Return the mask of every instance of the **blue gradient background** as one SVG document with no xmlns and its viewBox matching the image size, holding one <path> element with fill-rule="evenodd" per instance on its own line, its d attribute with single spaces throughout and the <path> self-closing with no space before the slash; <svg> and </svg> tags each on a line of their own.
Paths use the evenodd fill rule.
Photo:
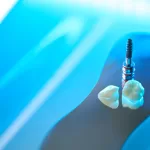
<svg viewBox="0 0 150 150">
<path fill-rule="evenodd" d="M 40 90 L 41 88 L 54 73 L 65 59 L 90 31 L 93 26 L 98 22 L 101 16 L 89 15 L 86 13 L 82 13 L 82 15 L 78 12 L 67 10 L 58 11 L 53 8 L 51 8 L 49 12 L 35 7 L 29 7 L 25 5 L 20 1 L 13 9 L 5 19 L 0 26 L 0 71 L 1 69 L 0 78 L 1 78 L 30 50 L 51 30 L 68 16 L 73 16 L 78 17 L 84 20 L 84 28 L 80 34 L 80 38 L 73 44 L 67 44 L 65 36 L 62 36 L 53 43 L 48 46 L 31 62 L 29 64 L 22 73 L 12 80 L 5 86 L 0 88 L 0 137 L 4 132 L 15 119 L 21 111 Z M 11 141 L 6 148 L 6 150 L 37 150 L 46 134 L 54 125 L 57 122 L 80 104 L 89 94 L 94 87 L 98 80 L 104 64 L 109 52 L 113 46 L 119 39 L 128 34 L 134 32 L 150 32 L 149 22 L 146 23 L 142 22 L 138 23 L 130 20 L 123 19 L 118 20 L 112 19 L 113 24 L 103 36 L 102 40 L 97 43 L 93 49 L 82 61 L 63 83 L 57 88 L 53 94 L 32 118 L 24 126 Z"/>
</svg>

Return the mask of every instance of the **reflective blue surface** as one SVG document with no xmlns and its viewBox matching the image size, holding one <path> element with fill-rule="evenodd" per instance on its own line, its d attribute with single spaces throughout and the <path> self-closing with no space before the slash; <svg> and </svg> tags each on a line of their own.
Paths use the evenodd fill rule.
<svg viewBox="0 0 150 150">
<path fill-rule="evenodd" d="M 125 143 L 123 147 L 123 150 L 134 150 L 132 149 L 141 150 L 150 150 L 150 140 L 149 142 L 150 136 L 150 118 L 147 118 L 139 127 L 138 126 L 136 130 L 135 128 L 135 130 L 129 137 Z"/>
<path fill-rule="evenodd" d="M 87 36 L 95 27 L 99 20 L 103 22 L 104 17 L 100 16 L 98 17 L 85 14 L 82 15 L 78 13 L 67 11 L 58 12 L 52 8 L 49 11 L 33 7 L 29 7 L 20 1 L 13 9 L 5 19 L 0 26 L 0 67 L 1 71 L 0 76 L 0 143 L 9 137 L 6 131 L 16 119 L 19 114 L 21 114 L 22 110 L 26 108 L 31 101 L 41 90 L 50 78 L 54 75 L 57 70 L 71 53 L 75 51 L 75 49 Z M 150 32 L 149 23 L 140 22 L 140 23 L 129 21 L 118 20 L 114 19 L 108 19 L 111 24 L 107 31 L 103 34 L 91 48 L 91 50 L 80 62 L 54 91 L 52 95 L 47 97 L 47 101 L 40 107 L 37 110 L 21 127 L 5 144 L 5 149 L 8 150 L 25 149 L 25 150 L 29 149 L 36 150 L 38 148 L 49 129 L 53 127 L 53 125 L 75 108 L 87 97 L 99 79 L 102 69 L 109 52 L 116 41 L 125 35 L 134 32 Z M 24 58 L 20 65 L 17 65 L 20 60 L 31 50 L 38 45 L 43 38 L 59 24 L 69 17 L 74 17 L 79 19 L 83 23 L 83 27 L 78 38 L 74 42 L 68 43 L 66 36 L 67 35 L 62 33 L 56 40 L 42 49 L 40 53 L 32 58 L 32 53 L 28 55 L 24 61 Z M 88 47 L 89 42 L 82 44 Z M 76 28 L 73 25 L 72 28 Z M 10 71 L 13 67 L 13 71 Z"/>
</svg>

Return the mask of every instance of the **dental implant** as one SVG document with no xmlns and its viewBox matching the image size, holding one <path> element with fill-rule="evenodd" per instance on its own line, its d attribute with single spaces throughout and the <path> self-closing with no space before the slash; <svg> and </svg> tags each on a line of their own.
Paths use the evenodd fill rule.
<svg viewBox="0 0 150 150">
<path fill-rule="evenodd" d="M 134 79 L 135 71 L 135 64 L 132 60 L 133 46 L 132 39 L 128 39 L 127 43 L 126 52 L 126 57 L 122 67 L 122 88 L 123 88 L 125 83 L 130 80 L 133 80 Z"/>
</svg>

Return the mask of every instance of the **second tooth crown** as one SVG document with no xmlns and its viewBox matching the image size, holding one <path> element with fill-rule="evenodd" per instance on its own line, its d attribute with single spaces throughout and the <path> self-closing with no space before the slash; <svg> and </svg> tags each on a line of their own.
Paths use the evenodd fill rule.
<svg viewBox="0 0 150 150">
<path fill-rule="evenodd" d="M 141 98 L 142 95 L 143 97 L 144 93 L 144 89 L 141 83 L 135 80 L 129 80 L 125 85 L 123 89 L 123 95 L 125 96 L 129 96 L 127 97 L 131 99 L 129 100 L 137 100 Z"/>
<path fill-rule="evenodd" d="M 144 103 L 144 97 L 143 99 L 144 93 L 144 88 L 141 83 L 135 80 L 130 80 L 126 82 L 122 92 L 122 103 L 123 107 L 127 107 L 131 109 L 137 109 L 143 105 Z"/>
</svg>

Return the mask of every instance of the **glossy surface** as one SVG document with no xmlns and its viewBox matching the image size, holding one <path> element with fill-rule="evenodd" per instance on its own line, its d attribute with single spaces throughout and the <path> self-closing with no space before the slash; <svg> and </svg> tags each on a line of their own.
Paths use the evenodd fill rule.
<svg viewBox="0 0 150 150">
<path fill-rule="evenodd" d="M 100 78 L 97 84 L 88 97 L 73 111 L 64 118 L 57 123 L 54 127 L 48 134 L 44 141 L 42 146 L 42 150 L 47 150 L 51 149 L 58 150 L 63 150 L 70 149 L 74 150 L 79 149 L 90 150 L 92 149 L 97 150 L 101 149 L 102 150 L 121 150 L 125 142 L 126 142 L 123 150 L 131 150 L 135 148 L 141 150 L 142 146 L 140 147 L 136 146 L 138 140 L 140 145 L 140 143 L 145 144 L 143 148 L 150 146 L 148 143 L 149 132 L 150 130 L 148 126 L 149 122 L 147 122 L 147 127 L 145 128 L 147 131 L 144 130 L 144 125 L 142 133 L 138 128 L 134 137 L 134 134 L 130 137 L 129 137 L 132 132 L 150 115 L 150 102 L 149 100 L 150 96 L 148 91 L 150 88 L 150 82 L 149 78 L 150 72 L 148 69 L 150 66 L 150 55 L 145 55 L 150 50 L 143 46 L 148 44 L 150 36 L 141 35 L 135 34 L 137 35 L 130 35 L 135 43 L 134 50 L 134 59 L 136 63 L 136 79 L 141 82 L 145 89 L 145 97 L 144 95 L 145 102 L 143 106 L 137 110 L 133 110 L 119 106 L 119 108 L 114 110 L 100 103 L 97 97 L 97 93 L 107 86 L 111 84 L 112 85 L 121 86 L 121 69 L 124 58 L 125 51 L 121 53 L 120 50 L 126 49 L 124 44 L 127 38 L 126 37 L 122 39 L 115 45 L 110 53 L 103 70 Z M 136 138 L 136 134 L 139 135 L 139 137 L 141 132 L 142 136 L 139 140 L 138 136 Z M 120 104 L 121 102 L 121 89 L 120 91 Z M 146 148 L 142 150 L 147 150 Z"/>
<path fill-rule="evenodd" d="M 19 1 L 17 4 L 7 16 L 0 25 L 0 111 L 0 149 L 5 147 L 6 150 L 14 150 L 18 149 L 25 150 L 38 150 L 48 132 L 53 128 L 56 123 L 81 104 L 93 89 L 101 76 L 102 70 L 109 53 L 118 40 L 128 34 L 134 32 L 150 32 L 150 22 L 139 21 L 137 18 L 131 19 L 125 17 L 121 18 L 109 16 L 102 14 L 94 15 L 89 11 L 74 9 L 55 8 L 51 6 L 45 8 L 27 4 L 23 1 Z M 149 57 L 149 48 L 142 43 L 143 39 L 150 41 L 146 36 L 138 36 L 138 46 L 140 49 L 136 55 L 141 57 L 141 56 Z M 122 62 L 122 53 L 125 50 L 118 44 L 117 54 L 115 53 L 110 60 L 109 65 L 113 62 L 113 58 L 121 58 L 120 65 Z M 112 72 L 115 73 L 117 68 L 115 63 Z M 144 79 L 147 80 L 147 74 L 145 74 Z M 145 58 L 141 62 L 147 61 Z M 139 115 L 135 114 L 135 118 Z M 92 123 L 90 128 L 93 128 Z M 150 106 L 146 104 L 145 106 Z"/>
</svg>

